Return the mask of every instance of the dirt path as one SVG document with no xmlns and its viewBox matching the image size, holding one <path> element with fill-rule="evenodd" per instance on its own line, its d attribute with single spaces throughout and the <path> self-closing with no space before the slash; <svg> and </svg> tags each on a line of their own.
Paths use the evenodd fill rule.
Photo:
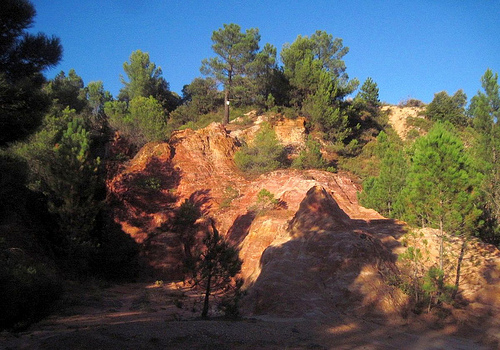
<svg viewBox="0 0 500 350">
<path fill-rule="evenodd" d="M 138 283 L 103 287 L 93 286 L 81 290 L 76 285 L 71 287 L 58 312 L 23 332 L 14 335 L 7 332 L 0 333 L 0 349 L 7 349 L 219 349 L 416 349 L 490 349 L 478 343 L 478 337 L 468 337 L 466 333 L 460 333 L 463 338 L 458 336 L 456 327 L 450 326 L 439 329 L 430 329 L 418 323 L 393 325 L 382 324 L 374 320 L 367 320 L 340 315 L 333 315 L 328 319 L 283 319 L 267 317 L 249 318 L 237 321 L 230 321 L 219 318 L 204 321 L 198 318 L 201 302 L 199 296 L 178 285 L 163 285 Z"/>
</svg>

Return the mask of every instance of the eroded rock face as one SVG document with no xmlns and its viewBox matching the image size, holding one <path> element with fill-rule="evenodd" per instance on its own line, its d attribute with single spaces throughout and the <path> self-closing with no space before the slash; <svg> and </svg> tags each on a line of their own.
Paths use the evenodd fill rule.
<svg viewBox="0 0 500 350">
<path fill-rule="evenodd" d="M 384 314 L 400 312 L 404 307 L 406 299 L 401 292 L 388 285 L 386 278 L 397 273 L 394 255 L 373 235 L 364 230 L 356 229 L 357 225 L 339 206 L 330 194 L 322 186 L 314 186 L 307 193 L 286 230 L 288 234 L 288 239 L 268 246 L 263 253 L 260 260 L 261 272 L 249 288 L 249 295 L 245 301 L 247 309 L 255 313 L 269 313 L 291 317 L 306 315 L 324 316 L 332 312 L 348 310 L 356 305 L 355 313 L 366 314 Z"/>
<path fill-rule="evenodd" d="M 240 256 L 243 261 L 241 276 L 249 293 L 244 304 L 246 313 L 288 315 L 322 314 L 338 310 L 355 313 L 378 313 L 393 314 L 404 309 L 405 298 L 387 282 L 388 275 L 398 272 L 394 261 L 403 248 L 401 238 L 405 231 L 405 224 L 386 219 L 373 210 L 361 207 L 357 200 L 357 193 L 361 188 L 350 174 L 311 170 L 303 171 L 287 169 L 275 171 L 252 179 L 244 176 L 234 165 L 233 156 L 239 146 L 239 141 L 220 124 L 214 123 L 204 129 L 179 131 L 174 134 L 169 143 L 154 143 L 146 145 L 108 184 L 109 194 L 115 213 L 115 219 L 127 233 L 143 246 L 143 254 L 164 280 L 180 278 L 183 254 L 181 243 L 174 233 L 169 231 L 169 225 L 178 206 L 187 199 L 199 207 L 204 216 L 213 218 L 219 231 L 240 250 Z M 500 277 L 497 272 L 485 272 L 471 263 L 466 267 L 467 275 L 482 274 L 478 279 L 464 279 L 464 296 L 479 303 L 497 302 L 495 285 Z M 267 189 L 280 203 L 274 208 L 258 209 L 257 196 L 261 189 Z M 500 257 L 492 253 L 484 252 L 491 266 L 500 262 Z M 492 289 L 488 301 L 479 299 L 482 292 Z M 202 222 L 199 235 L 203 234 Z"/>
</svg>

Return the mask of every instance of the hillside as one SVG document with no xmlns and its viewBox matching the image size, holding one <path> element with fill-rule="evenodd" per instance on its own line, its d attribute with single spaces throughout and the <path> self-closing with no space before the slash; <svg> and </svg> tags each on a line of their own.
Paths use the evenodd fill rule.
<svg viewBox="0 0 500 350">
<path fill-rule="evenodd" d="M 361 188 L 356 177 L 346 172 L 333 173 L 317 170 L 279 170 L 258 176 L 241 173 L 234 164 L 233 155 L 241 146 L 241 137 L 252 138 L 264 117 L 253 116 L 254 123 L 245 126 L 231 124 L 226 128 L 216 122 L 203 129 L 177 131 L 168 143 L 152 143 L 145 145 L 132 160 L 118 167 L 116 174 L 108 180 L 109 199 L 115 220 L 141 247 L 141 255 L 150 272 L 143 279 L 162 283 L 142 283 L 70 292 L 67 297 L 72 301 L 61 311 L 18 338 L 4 336 L 7 345 L 14 347 L 61 348 L 79 339 L 88 349 L 103 343 L 108 348 L 184 348 L 203 348 L 208 343 L 229 348 L 280 348 L 283 344 L 292 348 L 331 348 L 340 344 L 346 348 L 369 346 L 375 349 L 404 347 L 413 342 L 415 350 L 437 345 L 450 348 L 481 348 L 479 343 L 494 347 L 500 339 L 498 319 L 500 312 L 500 253 L 495 247 L 472 240 L 464 256 L 457 308 L 444 308 L 444 314 L 415 315 L 410 309 L 409 298 L 394 283 L 394 278 L 404 271 L 396 256 L 404 251 L 403 235 L 409 230 L 405 223 L 387 219 L 373 210 L 360 206 L 356 195 Z M 199 222 L 198 241 L 209 223 L 204 218 L 213 218 L 219 231 L 236 247 L 243 262 L 241 275 L 246 293 L 241 304 L 244 321 L 232 323 L 225 321 L 195 321 L 201 309 L 200 292 L 183 285 L 183 249 L 177 234 L 169 229 L 177 209 L 187 198 L 204 213 Z M 280 120 L 273 125 L 282 143 L 300 148 L 306 134 L 303 121 Z M 424 229 L 423 234 L 429 243 L 429 267 L 437 261 L 438 240 L 432 229 Z M 279 202 L 270 207 L 258 202 L 258 192 L 267 189 Z M 455 237 L 451 243 L 450 262 L 458 257 L 462 241 Z M 214 302 L 211 315 L 219 315 Z M 188 332 L 202 334 L 193 338 Z M 456 277 L 450 270 L 450 280 Z"/>
<path fill-rule="evenodd" d="M 347 173 L 333 173 L 316 170 L 279 170 L 253 178 L 247 177 L 236 168 L 232 158 L 240 142 L 237 138 L 246 132 L 231 124 L 229 133 L 221 124 L 212 124 L 206 128 L 195 131 L 187 129 L 174 134 L 169 144 L 148 144 L 109 184 L 110 191 L 116 198 L 116 219 L 125 231 L 145 247 L 146 256 L 158 275 L 167 278 L 181 275 L 181 249 L 171 233 L 163 229 L 173 215 L 174 209 L 187 198 L 196 203 L 204 214 L 215 219 L 218 228 L 239 249 L 243 264 L 242 273 L 248 293 L 245 305 L 247 314 L 270 314 L 294 316 L 341 309 L 360 314 L 367 312 L 386 314 L 405 312 L 405 301 L 401 293 L 389 285 L 390 274 L 397 274 L 397 254 L 403 252 L 402 236 L 406 230 L 405 224 L 386 219 L 374 211 L 359 206 L 356 195 L 360 188 L 355 177 Z M 459 293 L 469 303 L 486 303 L 497 310 L 499 306 L 498 301 L 482 300 L 484 290 L 495 296 L 498 291 L 500 254 L 497 250 L 484 244 L 473 242 L 475 255 L 466 253 L 463 263 L 462 285 Z M 256 212 L 257 194 L 262 189 L 268 189 L 280 203 L 278 207 Z M 291 135 L 294 143 L 304 132 L 303 122 L 289 123 L 287 132 L 277 132 L 278 135 Z M 161 184 L 161 189 L 149 190 L 135 186 L 139 179 L 157 176 Z M 430 244 L 429 266 L 435 263 L 437 238 L 429 231 L 424 232 Z M 456 242 L 449 259 L 458 256 L 460 244 Z M 277 130 L 288 123 L 280 121 L 276 126 Z M 243 128 L 247 130 L 258 127 L 258 123 Z M 282 143 L 292 142 L 282 136 Z M 450 279 L 455 280 L 455 274 L 451 270 Z"/>
</svg>

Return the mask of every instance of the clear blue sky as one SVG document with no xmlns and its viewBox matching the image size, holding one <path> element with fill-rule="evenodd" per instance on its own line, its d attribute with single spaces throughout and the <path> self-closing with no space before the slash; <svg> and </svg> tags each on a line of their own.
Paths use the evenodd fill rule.
<svg viewBox="0 0 500 350">
<path fill-rule="evenodd" d="M 371 76 L 379 87 L 381 100 L 392 104 L 411 97 L 430 103 L 435 92 L 444 90 L 451 94 L 460 88 L 465 91 L 469 99 L 480 89 L 480 78 L 488 68 L 500 73 L 500 0 L 420 0 L 411 1 L 381 0 L 309 1 L 279 0 L 275 1 L 113 0 L 32 0 L 37 12 L 33 30 L 60 37 L 64 48 L 63 60 L 57 67 L 45 73 L 50 79 L 62 70 L 67 72 L 73 67 L 86 83 L 100 79 L 115 97 L 121 87 L 120 76 L 123 72 L 123 64 L 134 50 L 139 49 L 149 53 L 152 61 L 162 68 L 164 77 L 170 84 L 171 90 L 180 93 L 183 86 L 198 77 L 202 59 L 213 56 L 211 34 L 225 23 L 237 23 L 244 29 L 259 27 L 262 47 L 267 41 L 277 47 L 279 53 L 284 43 L 292 43 L 298 35 L 309 35 L 320 29 L 342 39 L 350 51 L 345 57 L 348 76 L 362 81 Z"/>
</svg>

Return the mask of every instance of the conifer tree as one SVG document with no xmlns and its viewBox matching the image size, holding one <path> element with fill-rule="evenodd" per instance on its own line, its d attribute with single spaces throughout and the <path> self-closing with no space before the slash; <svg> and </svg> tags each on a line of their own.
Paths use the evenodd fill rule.
<svg viewBox="0 0 500 350">
<path fill-rule="evenodd" d="M 476 96 L 473 97 L 469 108 L 469 112 L 473 119 L 474 128 L 477 134 L 473 150 L 475 157 L 477 169 L 485 175 L 482 184 L 482 192 L 485 199 L 485 209 L 488 215 L 487 220 L 492 232 L 488 233 L 486 238 L 496 244 L 500 243 L 500 136 L 500 90 L 498 82 L 498 74 L 488 69 L 483 76 L 481 80 L 484 92 L 479 91 Z"/>
<path fill-rule="evenodd" d="M 231 246 L 218 232 L 213 221 L 211 221 L 211 229 L 207 230 L 206 236 L 203 241 L 204 246 L 204 250 L 199 254 L 196 265 L 196 271 L 199 276 L 201 284 L 204 284 L 205 290 L 205 295 L 203 308 L 201 317 L 205 318 L 208 316 L 209 306 L 209 299 L 213 290 L 227 287 L 231 280 L 241 269 L 242 262 L 239 258 L 237 250 Z"/>
<path fill-rule="evenodd" d="M 426 115 L 430 120 L 435 121 L 445 122 L 447 121 L 457 126 L 466 126 L 468 121 L 465 112 L 465 107 L 467 100 L 465 93 L 461 90 L 459 90 L 452 96 L 450 96 L 444 91 L 435 94 L 433 100 L 426 108 Z"/>
<path fill-rule="evenodd" d="M 376 177 L 369 177 L 363 183 L 363 191 L 358 195 L 362 205 L 376 210 L 383 215 L 392 218 L 400 217 L 402 213 L 401 202 L 401 191 L 405 185 L 408 169 L 408 165 L 404 155 L 402 147 L 394 142 L 387 139 L 387 134 L 382 131 L 377 138 L 377 148 L 381 158 L 380 165 L 380 174 Z"/>
<path fill-rule="evenodd" d="M 407 185 L 404 191 L 405 205 L 407 212 L 407 218 L 417 223 L 419 219 L 432 227 L 439 229 L 438 237 L 440 242 L 439 255 L 439 268 L 443 271 L 444 263 L 444 254 L 445 232 L 452 234 L 464 234 L 471 230 L 481 212 L 476 208 L 477 194 L 476 184 L 478 176 L 473 170 L 471 161 L 461 141 L 452 131 L 448 130 L 451 126 L 437 123 L 426 136 L 417 139 L 407 178 Z"/>
<path fill-rule="evenodd" d="M 360 91 L 355 98 L 357 99 L 368 107 L 376 107 L 380 105 L 379 94 L 379 90 L 377 85 L 370 76 L 365 81 L 361 87 Z"/>
<path fill-rule="evenodd" d="M 211 38 L 213 43 L 212 48 L 217 56 L 212 58 L 203 60 L 201 70 L 202 74 L 214 77 L 218 82 L 223 84 L 224 88 L 224 101 L 225 109 L 224 113 L 223 124 L 229 124 L 229 104 L 234 92 L 234 89 L 240 79 L 249 73 L 249 66 L 255 59 L 259 46 L 260 36 L 257 28 L 251 28 L 242 33 L 239 25 L 233 23 L 229 24 L 224 24 L 223 28 L 214 31 Z"/>
<path fill-rule="evenodd" d="M 49 37 L 42 33 L 33 34 L 26 30 L 32 26 L 36 12 L 32 3 L 27 0 L 2 0 L 0 4 L 0 146 L 24 138 L 34 131 L 41 123 L 44 114 L 50 102 L 42 92 L 41 87 L 46 82 L 42 73 L 45 69 L 55 66 L 60 60 L 62 56 L 62 47 L 58 38 L 54 37 Z"/>
</svg>

